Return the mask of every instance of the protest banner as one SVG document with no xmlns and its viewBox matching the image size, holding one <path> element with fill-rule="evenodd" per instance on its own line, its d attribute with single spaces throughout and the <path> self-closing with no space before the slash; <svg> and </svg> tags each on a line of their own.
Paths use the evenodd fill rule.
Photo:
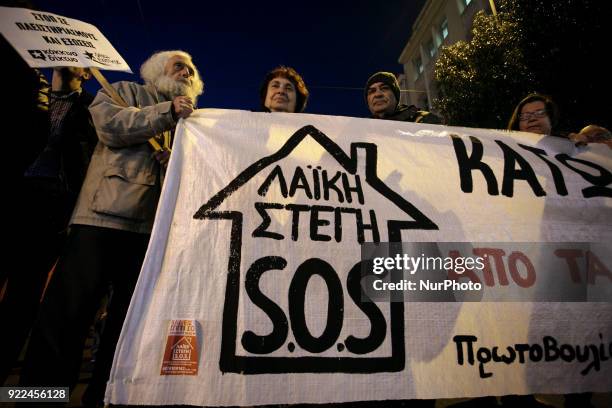
<svg viewBox="0 0 612 408">
<path fill-rule="evenodd" d="M 0 7 L 0 25 L 1 33 L 6 39 L 17 51 L 30 67 L 37 68 L 48 68 L 62 66 L 86 67 L 127 72 L 131 73 L 129 66 L 100 31 L 93 25 L 73 19 L 46 12 L 20 8 L 6 7 Z"/>
<path fill-rule="evenodd" d="M 607 146 L 574 147 L 568 140 L 523 133 L 328 116 L 205 109 L 180 122 L 148 251 L 120 338 L 105 398 L 112 404 L 177 404 L 216 406 L 330 402 L 424 398 L 449 398 L 491 395 L 609 391 L 612 387 L 612 303 L 588 297 L 539 302 L 539 297 L 554 280 L 609 291 L 612 284 L 609 252 L 600 249 L 612 239 L 612 155 Z M 363 246 L 400 241 L 417 252 L 411 262 L 426 262 L 432 247 L 455 265 L 442 271 L 452 282 L 477 284 L 502 291 L 532 291 L 521 301 L 462 301 L 454 296 L 461 288 L 437 299 L 372 301 L 363 292 L 363 265 L 375 275 L 393 267 L 394 257 L 368 260 L 361 255 Z M 520 243 L 544 243 L 538 251 L 554 258 L 550 267 L 531 252 L 511 247 Z M 467 270 L 458 270 L 459 258 L 475 257 Z M 427 281 L 431 273 L 421 267 L 416 275 Z M 422 290 L 443 293 L 444 289 L 428 287 Z"/>
</svg>

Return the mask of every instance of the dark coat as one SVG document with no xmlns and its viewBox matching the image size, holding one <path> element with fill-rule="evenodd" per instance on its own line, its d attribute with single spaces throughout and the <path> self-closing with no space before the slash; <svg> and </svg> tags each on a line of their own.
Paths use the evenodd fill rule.
<svg viewBox="0 0 612 408">
<path fill-rule="evenodd" d="M 410 122 L 420 123 L 437 124 L 442 124 L 441 118 L 434 114 L 426 111 L 418 111 L 416 112 L 409 110 L 408 106 L 400 104 L 393 113 L 383 118 L 387 120 L 392 120 Z"/>
</svg>

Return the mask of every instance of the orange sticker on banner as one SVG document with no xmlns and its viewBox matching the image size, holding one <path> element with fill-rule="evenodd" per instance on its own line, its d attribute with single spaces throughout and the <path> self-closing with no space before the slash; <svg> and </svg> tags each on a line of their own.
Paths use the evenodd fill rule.
<svg viewBox="0 0 612 408">
<path fill-rule="evenodd" d="M 199 354 L 198 349 L 196 324 L 195 320 L 171 320 L 163 359 L 161 369 L 160 375 L 197 375 L 198 369 Z"/>
</svg>

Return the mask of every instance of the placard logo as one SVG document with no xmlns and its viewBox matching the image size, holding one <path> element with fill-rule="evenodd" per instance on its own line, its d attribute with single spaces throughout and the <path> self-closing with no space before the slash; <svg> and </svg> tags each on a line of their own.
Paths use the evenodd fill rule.
<svg viewBox="0 0 612 408">
<path fill-rule="evenodd" d="M 199 353 L 197 339 L 197 328 L 195 320 L 171 320 L 164 353 L 160 375 L 197 375 L 198 371 L 198 367 Z"/>
</svg>

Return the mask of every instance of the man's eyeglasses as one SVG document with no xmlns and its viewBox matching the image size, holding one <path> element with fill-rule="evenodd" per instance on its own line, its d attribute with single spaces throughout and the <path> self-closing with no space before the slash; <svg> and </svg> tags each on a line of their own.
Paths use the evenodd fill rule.
<svg viewBox="0 0 612 408">
<path fill-rule="evenodd" d="M 519 116 L 520 121 L 527 121 L 531 119 L 532 117 L 535 118 L 542 118 L 548 115 L 546 109 L 542 109 L 531 112 L 521 113 Z"/>
</svg>

